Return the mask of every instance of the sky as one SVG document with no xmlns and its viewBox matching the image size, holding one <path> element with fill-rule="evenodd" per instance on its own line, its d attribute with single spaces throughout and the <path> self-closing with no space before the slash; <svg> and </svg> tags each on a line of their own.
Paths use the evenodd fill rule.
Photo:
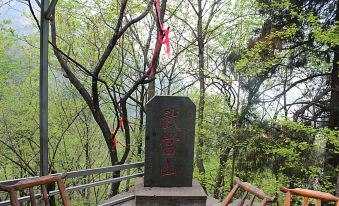
<svg viewBox="0 0 339 206">
<path fill-rule="evenodd" d="M 32 27 L 31 26 L 32 21 L 31 19 L 27 17 L 29 13 L 29 10 L 27 5 L 23 3 L 21 3 L 17 1 L 12 1 L 8 4 L 3 4 L 9 0 L 0 0 L 0 22 L 4 20 L 10 20 L 12 24 L 8 25 L 13 28 L 17 32 L 24 35 L 26 33 L 32 33 L 33 31 Z"/>
</svg>

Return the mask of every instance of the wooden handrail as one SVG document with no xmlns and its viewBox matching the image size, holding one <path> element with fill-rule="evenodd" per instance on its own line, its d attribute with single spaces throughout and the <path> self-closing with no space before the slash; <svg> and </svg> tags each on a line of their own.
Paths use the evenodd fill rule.
<svg viewBox="0 0 339 206">
<path fill-rule="evenodd" d="M 273 197 L 267 195 L 260 189 L 254 186 L 247 182 L 241 182 L 239 178 L 236 178 L 236 183 L 244 190 L 249 192 L 253 194 L 261 199 L 266 199 L 270 202 L 275 201 L 276 197 L 273 196 Z"/>
<path fill-rule="evenodd" d="M 280 187 L 280 190 L 285 193 L 289 191 L 292 195 L 297 195 L 310 198 L 320 199 L 324 201 L 330 201 L 335 202 L 339 201 L 339 197 L 337 197 L 329 193 L 322 192 L 318 191 L 311 190 L 298 188 L 293 189 L 289 189 L 284 187 Z"/>
<path fill-rule="evenodd" d="M 312 198 L 316 199 L 316 206 L 321 206 L 321 201 L 331 202 L 335 202 L 336 204 L 336 206 L 339 206 L 339 197 L 337 197 L 331 194 L 323 192 L 305 189 L 297 188 L 293 189 L 289 189 L 284 187 L 280 187 L 280 190 L 285 193 L 286 193 L 284 202 L 284 206 L 290 206 L 291 204 L 292 195 L 295 195 L 304 197 L 303 204 L 303 206 L 308 206 L 309 202 L 308 198 Z"/>
<path fill-rule="evenodd" d="M 35 178 L 24 180 L 20 181 L 13 185 L 11 187 L 17 190 L 19 190 L 27 188 L 34 187 L 40 185 L 44 185 L 51 184 L 51 183 L 59 181 L 60 179 L 64 179 L 66 177 L 66 173 L 63 174 L 59 176 L 51 176 L 51 175 Z"/>
<path fill-rule="evenodd" d="M 137 163 L 132 163 L 120 165 L 90 169 L 86 169 L 84 170 L 67 172 L 67 176 L 64 178 L 68 179 L 71 178 L 87 176 L 97 174 L 110 173 L 114 171 L 124 170 L 136 168 L 140 168 L 144 166 L 144 162 L 135 162 Z M 125 176 L 112 178 L 107 179 L 88 183 L 74 186 L 66 188 L 67 192 L 72 192 L 103 185 L 113 183 L 120 182 L 124 180 L 132 179 L 137 177 L 141 177 L 144 173 L 142 172 L 137 173 Z M 31 181 L 27 180 L 37 180 L 38 176 L 23 178 L 10 180 L 6 180 L 0 181 L 0 190 L 8 192 L 9 189 L 8 186 L 13 186 L 20 182 L 27 184 Z M 20 203 L 30 201 L 32 195 L 27 196 L 21 197 L 18 198 Z M 6 200 L 2 201 L 0 199 L 0 206 L 11 206 L 10 200 Z M 57 190 L 52 190 L 54 191 L 50 191 L 48 195 L 51 196 L 59 195 L 61 191 Z M 41 198 L 44 194 L 34 194 L 35 198 Z M 58 173 L 56 174 L 52 174 L 49 176 L 59 176 L 64 174 Z"/>
<path fill-rule="evenodd" d="M 53 176 L 49 175 L 36 178 L 32 178 L 25 180 L 20 181 L 12 185 L 0 185 L 0 190 L 3 190 L 9 193 L 10 198 L 10 202 L 12 206 L 20 206 L 20 203 L 16 193 L 16 191 L 25 189 L 29 189 L 30 193 L 30 201 L 32 206 L 37 206 L 36 200 L 34 192 L 33 187 L 40 186 L 41 186 L 42 195 L 46 206 L 49 206 L 49 195 L 47 189 L 47 185 L 54 183 L 58 183 L 58 188 L 61 196 L 63 205 L 67 206 L 71 206 L 71 203 L 63 181 L 66 175 L 66 173 L 57 176 Z"/>
<path fill-rule="evenodd" d="M 229 205 L 230 204 L 233 197 L 239 188 L 243 189 L 245 192 L 245 193 L 240 201 L 239 205 L 242 206 L 245 202 L 247 195 L 248 197 L 248 193 L 254 194 L 253 195 L 253 197 L 250 202 L 250 205 L 252 205 L 254 201 L 254 198 L 257 197 L 262 200 L 260 204 L 260 206 L 264 206 L 269 203 L 276 201 L 277 198 L 274 195 L 273 197 L 266 195 L 263 191 L 247 182 L 241 182 L 239 178 L 236 178 L 236 185 L 235 185 L 227 196 L 225 200 L 222 205 L 225 206 Z"/>
</svg>

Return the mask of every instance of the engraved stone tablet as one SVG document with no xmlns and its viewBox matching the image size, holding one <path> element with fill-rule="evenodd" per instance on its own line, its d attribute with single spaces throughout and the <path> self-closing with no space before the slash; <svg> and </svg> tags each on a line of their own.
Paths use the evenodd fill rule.
<svg viewBox="0 0 339 206">
<path fill-rule="evenodd" d="M 146 126 L 145 149 L 145 164 L 144 187 L 191 187 L 192 185 L 194 146 L 195 126 L 195 105 L 188 97 L 170 96 L 155 96 L 146 104 Z"/>
</svg>

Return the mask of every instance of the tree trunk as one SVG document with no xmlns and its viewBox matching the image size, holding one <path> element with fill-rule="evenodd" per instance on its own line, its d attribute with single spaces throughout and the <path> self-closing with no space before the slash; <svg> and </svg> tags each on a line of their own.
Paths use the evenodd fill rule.
<svg viewBox="0 0 339 206">
<path fill-rule="evenodd" d="M 118 194 L 119 190 L 120 182 L 116 182 L 118 183 L 113 183 L 111 188 L 111 192 L 110 196 L 114 196 Z M 117 159 L 113 153 L 117 153 L 116 152 L 112 152 L 112 150 L 110 150 L 110 154 L 111 162 L 112 166 L 117 165 Z M 121 173 L 120 171 L 117 171 L 113 172 L 113 178 L 116 178 L 120 177 L 120 173 Z"/>
<path fill-rule="evenodd" d="M 236 148 L 234 145 L 232 155 L 232 164 L 231 175 L 230 188 L 230 192 L 233 187 L 234 183 L 235 168 L 236 152 Z"/>
<path fill-rule="evenodd" d="M 142 132 L 144 121 L 144 113 L 143 108 L 144 107 L 140 106 L 139 113 L 139 129 L 139 137 L 137 141 L 138 141 L 137 146 L 137 153 L 140 158 L 142 155 L 142 148 L 143 136 Z M 145 90 L 144 86 L 141 87 L 140 102 L 143 106 L 144 104 L 144 96 Z"/>
<path fill-rule="evenodd" d="M 221 189 L 224 185 L 224 173 L 226 166 L 226 165 L 228 158 L 229 153 L 231 149 L 230 148 L 226 148 L 224 151 L 223 147 L 220 152 L 219 161 L 219 168 L 216 180 L 214 191 L 214 198 L 219 199 L 220 199 L 221 195 L 223 195 Z"/>
<path fill-rule="evenodd" d="M 336 130 L 338 130 L 339 126 L 339 76 L 338 78 L 339 72 L 339 64 L 338 66 L 339 58 L 339 46 L 336 46 L 334 49 L 333 70 L 332 68 L 331 77 L 331 90 L 330 109 L 329 128 Z M 339 155 L 334 152 L 330 152 L 330 154 L 328 154 L 328 163 L 332 166 L 334 171 L 339 165 Z M 339 174 L 337 173 L 333 180 L 333 183 L 336 183 L 336 193 L 338 196 L 339 192 Z M 336 147 L 328 142 L 326 146 L 327 147 L 327 151 L 334 151 Z M 336 20 L 339 16 L 338 13 Z"/>
<path fill-rule="evenodd" d="M 130 96 L 145 79 L 145 76 L 140 77 L 128 91 L 122 99 L 120 103 L 123 115 L 123 123 L 125 135 L 125 147 L 124 154 L 119 162 L 116 149 L 112 149 L 113 143 L 113 137 L 111 133 L 111 129 L 100 107 L 100 96 L 98 86 L 98 81 L 107 87 L 108 94 L 111 92 L 105 81 L 99 78 L 100 71 L 103 69 L 106 61 L 110 56 L 118 41 L 130 26 L 144 18 L 149 13 L 153 1 L 149 1 L 147 9 L 137 17 L 123 26 L 123 19 L 128 0 L 122 0 L 120 7 L 120 15 L 118 16 L 117 23 L 114 29 L 114 33 L 99 60 L 93 70 L 87 69 L 79 63 L 60 50 L 57 45 L 57 37 L 55 23 L 55 11 L 54 9 L 50 19 L 51 27 L 51 38 L 55 56 L 56 56 L 62 68 L 65 73 L 65 77 L 69 79 L 70 83 L 74 86 L 85 101 L 102 133 L 109 151 L 112 166 L 125 163 L 130 150 L 130 132 L 126 104 L 127 100 Z M 87 89 L 81 79 L 76 76 L 73 69 L 65 59 L 65 57 L 72 62 L 88 76 L 92 77 L 92 85 L 91 90 Z M 112 195 L 116 195 L 118 193 L 119 183 L 112 184 Z M 162 20 L 163 18 L 166 6 L 166 0 L 162 0 Z M 113 177 L 115 178 L 120 176 L 120 171 L 113 172 Z M 117 110 L 118 105 L 113 104 L 116 110 Z M 160 53 L 161 46 L 160 44 L 159 52 L 156 53 Z"/>
<path fill-rule="evenodd" d="M 334 53 L 333 64 L 333 66 L 331 74 L 331 89 L 330 107 L 329 128 L 336 130 L 338 130 L 339 128 L 339 73 L 339 46 L 335 46 L 333 49 Z M 334 171 L 339 165 L 339 155 L 333 152 L 331 152 L 328 156 L 328 163 L 332 166 Z M 339 174 L 337 173 L 335 177 L 333 179 L 333 183 L 336 184 L 336 194 L 338 197 L 339 191 Z M 337 23 L 339 20 L 339 1 L 337 1 L 337 4 L 335 20 Z M 329 143 L 327 143 L 326 148 L 327 146 L 327 151 L 334 151 L 335 147 L 335 146 Z"/>
<path fill-rule="evenodd" d="M 154 95 L 155 97 L 155 81 L 153 81 L 149 83 L 148 86 L 148 90 L 147 101 L 149 101 Z"/>
<path fill-rule="evenodd" d="M 148 92 L 148 96 L 147 100 L 149 101 L 154 95 L 155 97 L 155 80 L 149 83 Z M 160 16 L 160 20 L 163 24 L 164 20 L 164 17 L 166 9 L 166 6 L 167 0 L 163 0 L 161 1 Z M 156 68 L 158 67 L 159 57 L 162 45 L 160 44 L 159 44 L 159 48 L 156 54 L 155 53 L 154 67 Z M 157 37 L 157 42 L 159 43 L 159 37 Z M 158 30 L 160 29 L 159 27 Z"/>
<path fill-rule="evenodd" d="M 329 127 L 333 129 L 338 129 L 339 127 L 339 80 L 339 76 L 338 78 L 339 72 L 339 64 L 338 66 L 339 58 L 339 46 L 336 46 L 334 49 L 333 70 L 332 68 L 331 77 L 331 89 L 330 110 Z"/>
<path fill-rule="evenodd" d="M 204 143 L 203 140 L 203 123 L 204 117 L 205 95 L 205 85 L 204 64 L 204 41 L 203 37 L 202 18 L 202 4 L 201 0 L 199 0 L 198 3 L 199 14 L 198 15 L 198 48 L 199 66 L 198 71 L 199 69 L 199 84 L 200 92 L 199 97 L 198 118 L 197 139 L 197 144 L 196 161 L 198 170 L 201 175 L 205 174 L 205 170 L 202 156 Z M 202 186 L 204 187 L 204 182 L 202 182 Z"/>
<path fill-rule="evenodd" d="M 63 58 L 60 52 L 54 46 L 54 53 L 58 60 L 61 66 L 67 75 L 67 77 L 72 85 L 77 89 L 79 93 L 83 98 L 88 106 L 92 114 L 104 137 L 110 155 L 112 166 L 117 165 L 118 163 L 118 158 L 117 151 L 112 149 L 113 141 L 111 131 L 109 126 L 100 108 L 98 100 L 98 95 L 95 90 L 92 91 L 96 92 L 92 94 L 93 100 L 91 96 L 84 86 L 72 71 L 72 70 L 67 63 Z M 56 35 L 55 19 L 54 18 L 55 14 L 53 12 L 53 16 L 50 21 L 51 27 L 51 31 L 52 41 L 55 46 L 57 46 Z M 112 195 L 116 195 L 118 191 L 119 183 L 112 185 Z M 114 172 L 113 177 L 119 177 L 121 171 L 116 171 L 118 172 Z M 93 77 L 92 85 L 96 87 L 97 80 Z"/>
<path fill-rule="evenodd" d="M 283 85 L 283 92 L 284 90 L 283 98 L 283 102 L 284 114 L 284 118 L 286 122 L 288 118 L 287 102 L 287 96 L 286 92 L 288 77 L 288 71 L 289 70 L 285 69 L 285 75 Z"/>
</svg>

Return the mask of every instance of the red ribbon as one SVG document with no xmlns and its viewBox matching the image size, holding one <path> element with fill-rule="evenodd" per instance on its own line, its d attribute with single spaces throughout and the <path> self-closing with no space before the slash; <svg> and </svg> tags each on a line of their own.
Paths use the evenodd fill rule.
<svg viewBox="0 0 339 206">
<path fill-rule="evenodd" d="M 112 151 L 115 151 L 116 149 L 117 139 L 115 135 L 113 138 Z M 112 130 L 113 135 L 115 132 L 115 130 Z"/>
<path fill-rule="evenodd" d="M 169 34 L 169 29 L 165 29 L 161 30 L 163 31 L 165 38 L 164 40 L 163 37 L 159 32 L 158 34 L 159 38 L 159 42 L 162 44 L 166 44 L 166 52 L 169 58 L 170 58 L 170 49 Z"/>
<path fill-rule="evenodd" d="M 120 128 L 123 124 L 123 115 L 119 121 L 118 128 Z"/>
<path fill-rule="evenodd" d="M 166 52 L 168 56 L 169 59 L 170 57 L 170 48 L 169 33 L 169 29 L 164 29 L 162 24 L 160 20 L 160 10 L 159 5 L 157 0 L 154 0 L 153 2 L 156 9 L 157 16 L 157 20 L 159 24 L 161 32 L 159 30 L 158 35 L 158 39 L 154 49 L 149 71 L 147 72 L 147 76 L 152 77 L 150 78 L 154 77 L 155 73 L 155 68 L 154 64 L 156 52 L 158 50 L 159 44 L 165 44 L 166 46 Z"/>
<path fill-rule="evenodd" d="M 113 139 L 112 150 L 113 151 L 117 150 L 116 149 L 117 142 L 116 133 L 117 133 L 116 130 L 112 130 L 112 135 L 114 135 Z M 123 124 L 123 116 L 122 116 L 119 121 L 118 126 L 118 132 L 120 128 L 123 129 L 121 128 Z"/>
<path fill-rule="evenodd" d="M 159 43 L 160 42 L 162 44 L 166 44 L 166 51 L 168 55 L 169 59 L 170 57 L 170 50 L 169 33 L 169 29 L 164 29 L 163 26 L 162 22 L 160 20 L 160 8 L 157 0 L 154 0 L 154 4 L 156 9 L 157 17 L 158 19 L 157 20 L 159 24 L 161 32 L 162 33 L 158 32 Z M 165 39 L 163 39 L 163 34 L 165 37 Z"/>
</svg>

